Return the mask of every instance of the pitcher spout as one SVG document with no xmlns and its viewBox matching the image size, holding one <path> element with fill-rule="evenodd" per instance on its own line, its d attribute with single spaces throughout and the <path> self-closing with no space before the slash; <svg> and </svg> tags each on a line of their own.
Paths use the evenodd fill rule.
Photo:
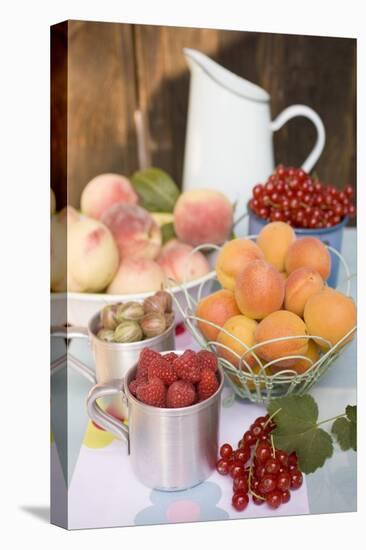
<svg viewBox="0 0 366 550">
<path fill-rule="evenodd" d="M 236 75 L 201 52 L 197 50 L 189 48 L 183 48 L 183 52 L 190 69 L 193 75 L 197 70 L 202 72 L 212 79 L 217 85 L 226 89 L 230 92 L 246 99 L 258 102 L 269 102 L 270 98 L 269 94 L 259 86 L 248 81 L 243 78 Z"/>
</svg>

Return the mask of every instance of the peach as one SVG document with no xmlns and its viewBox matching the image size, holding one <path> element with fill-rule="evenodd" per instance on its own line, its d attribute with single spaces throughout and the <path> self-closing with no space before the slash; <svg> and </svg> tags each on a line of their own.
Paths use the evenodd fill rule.
<svg viewBox="0 0 366 550">
<path fill-rule="evenodd" d="M 175 231 L 179 239 L 193 246 L 209 243 L 219 245 L 223 244 L 229 237 L 233 223 L 233 207 L 225 195 L 217 191 L 206 189 L 195 189 L 181 194 L 176 203 L 174 210 L 174 221 Z"/>
<path fill-rule="evenodd" d="M 217 277 L 222 287 L 230 290 L 234 290 L 236 278 L 241 270 L 246 266 L 248 262 L 257 259 L 264 259 L 264 254 L 254 241 L 243 238 L 239 238 L 226 242 L 220 251 L 216 263 L 216 271 Z"/>
<path fill-rule="evenodd" d="M 155 259 L 159 254 L 161 247 L 161 232 L 159 227 L 150 214 L 146 210 L 139 206 L 124 204 L 116 204 L 107 210 L 102 214 L 101 221 L 111 230 L 119 249 L 121 259 L 132 257 Z"/>
<path fill-rule="evenodd" d="M 206 258 L 201 252 L 197 251 L 192 254 L 193 248 L 192 246 L 180 242 L 174 239 L 164 245 L 157 261 L 162 268 L 166 276 L 178 283 L 182 283 L 185 281 L 190 281 L 203 276 L 210 272 L 210 267 Z"/>
<path fill-rule="evenodd" d="M 306 303 L 304 311 L 304 318 L 307 328 L 309 334 L 313 336 L 319 336 L 329 341 L 333 346 L 347 334 L 356 324 L 356 306 L 352 299 L 340 292 L 330 288 L 324 288 L 323 290 L 312 295 Z M 315 338 L 316 343 L 324 350 L 329 350 L 327 344 Z M 350 335 L 339 347 L 343 347 L 354 335 Z"/>
<path fill-rule="evenodd" d="M 111 281 L 117 271 L 119 263 L 119 255 L 117 246 L 109 229 L 99 221 L 90 218 L 86 218 L 72 224 L 68 228 L 68 243 L 67 250 L 69 278 L 81 292 L 99 292 L 105 289 Z"/>
<path fill-rule="evenodd" d="M 120 203 L 135 205 L 138 203 L 138 196 L 128 179 L 124 176 L 117 174 L 108 173 L 99 175 L 89 181 L 83 190 L 81 196 L 81 211 L 88 216 L 96 219 L 100 219 L 104 212 L 114 205 Z"/>
<path fill-rule="evenodd" d="M 235 301 L 234 295 L 232 291 L 225 289 L 221 289 L 201 299 L 196 308 L 196 316 L 204 320 L 215 324 L 219 327 L 222 327 L 228 319 L 236 315 L 240 314 L 240 312 Z M 215 341 L 220 331 L 220 329 L 214 327 L 203 321 L 198 321 L 197 324 L 199 329 L 206 339 L 211 341 Z"/>
<path fill-rule="evenodd" d="M 65 292 L 67 289 L 67 228 L 60 220 L 59 215 L 53 215 L 51 219 L 51 259 L 50 263 L 51 273 L 51 289 L 55 292 Z"/>
<path fill-rule="evenodd" d="M 54 192 L 51 187 L 50 192 L 50 214 L 52 215 L 56 213 L 56 197 Z"/>
<path fill-rule="evenodd" d="M 311 360 L 309 361 L 306 359 L 301 359 L 297 360 L 295 364 L 288 368 L 292 370 L 296 371 L 297 374 L 302 374 L 306 372 L 320 357 L 320 350 L 313 340 L 309 340 L 308 345 L 308 351 L 303 355 Z M 286 370 L 286 367 L 282 367 L 275 364 L 270 367 L 271 374 L 274 374 Z"/>
<path fill-rule="evenodd" d="M 270 223 L 264 226 L 260 232 L 257 239 L 257 244 L 262 251 L 267 262 L 271 264 L 280 271 L 284 271 L 285 267 L 285 259 L 289 246 L 296 240 L 296 236 L 294 230 L 289 224 L 279 221 Z"/>
<path fill-rule="evenodd" d="M 164 274 L 162 268 L 154 261 L 147 258 L 127 258 L 122 261 L 118 270 L 114 278 L 108 287 L 107 294 L 130 294 L 159 291 L 162 287 L 164 282 Z"/>
<path fill-rule="evenodd" d="M 222 357 L 238 368 L 240 364 L 240 359 L 244 354 L 243 358 L 251 367 L 258 364 L 258 363 L 251 353 L 243 354 L 254 345 L 254 336 L 258 322 L 243 315 L 237 315 L 230 318 L 223 326 L 223 330 L 219 333 L 216 342 L 231 349 L 229 350 L 219 345 L 216 345 L 217 353 Z M 241 363 L 243 369 L 246 369 L 245 363 Z M 235 339 L 238 338 L 240 342 Z"/>
<path fill-rule="evenodd" d="M 290 245 L 285 260 L 285 269 L 289 274 L 301 267 L 307 267 L 318 272 L 325 281 L 329 277 L 331 268 L 331 259 L 329 251 L 323 243 L 318 238 L 307 236 L 298 239 Z"/>
<path fill-rule="evenodd" d="M 282 359 L 294 355 L 305 355 L 308 349 L 308 338 L 306 338 L 306 325 L 300 317 L 289 311 L 280 310 L 271 313 L 259 323 L 255 335 L 255 340 L 256 344 L 261 344 L 268 340 L 287 337 L 300 337 L 261 345 L 256 350 L 258 355 L 267 362 L 281 358 L 276 364 L 278 366 L 289 367 L 297 363 L 297 359 Z"/>
<path fill-rule="evenodd" d="M 60 211 L 58 215 L 61 223 L 63 223 L 69 226 L 70 225 L 77 222 L 81 220 L 81 216 L 77 210 L 70 205 L 67 205 Z"/>
<path fill-rule="evenodd" d="M 283 303 L 285 291 L 285 282 L 283 276 L 270 264 L 263 260 L 253 260 L 247 264 L 237 277 L 234 293 L 237 304 L 242 314 L 254 319 L 262 319 L 272 312 L 281 308 Z"/>
<path fill-rule="evenodd" d="M 324 288 L 324 281 L 318 272 L 306 267 L 302 267 L 297 269 L 290 274 L 286 282 L 285 291 L 285 309 L 294 313 L 302 317 L 304 312 L 304 308 L 307 301 L 310 296 Z"/>
</svg>

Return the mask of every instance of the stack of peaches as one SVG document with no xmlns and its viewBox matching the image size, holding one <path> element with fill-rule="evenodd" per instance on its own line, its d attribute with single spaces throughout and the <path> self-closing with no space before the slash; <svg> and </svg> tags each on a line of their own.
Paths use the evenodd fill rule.
<svg viewBox="0 0 366 550">
<path fill-rule="evenodd" d="M 196 190 L 181 194 L 175 204 L 174 212 L 170 214 L 177 238 L 170 240 L 163 246 L 160 220 L 168 215 L 151 213 L 139 204 L 140 198 L 128 178 L 117 174 L 102 174 L 92 179 L 83 190 L 81 197 L 81 214 L 69 205 L 56 215 L 55 197 L 51 193 L 51 287 L 54 292 L 85 292 L 90 293 L 105 292 L 111 294 L 131 294 L 157 291 L 163 287 L 167 279 L 180 283 L 197 279 L 207 274 L 211 269 L 206 258 L 199 250 L 192 254 L 193 247 L 206 242 L 221 244 L 229 237 L 233 221 L 233 207 L 223 194 L 208 190 Z"/>
<path fill-rule="evenodd" d="M 207 340 L 216 343 L 217 353 L 236 367 L 251 368 L 253 373 L 258 373 L 260 366 L 254 355 L 247 349 L 255 346 L 254 352 L 265 366 L 265 374 L 273 374 L 287 370 L 300 374 L 306 372 L 319 358 L 321 353 L 325 352 L 338 343 L 340 348 L 349 341 L 353 333 L 346 337 L 356 324 L 356 307 L 352 299 L 341 292 L 330 288 L 325 284 L 331 270 L 331 256 L 326 246 L 317 238 L 308 236 L 297 238 L 291 226 L 283 222 L 274 222 L 268 224 L 262 229 L 255 242 L 245 238 L 239 238 L 229 241 L 221 248 L 216 265 L 216 273 L 222 289 L 202 299 L 197 305 L 198 328 Z M 271 342 L 272 338 L 281 340 Z"/>
</svg>

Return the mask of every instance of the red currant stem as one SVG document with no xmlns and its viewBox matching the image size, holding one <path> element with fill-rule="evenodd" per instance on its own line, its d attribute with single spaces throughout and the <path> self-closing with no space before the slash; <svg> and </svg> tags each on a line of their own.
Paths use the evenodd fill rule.
<svg viewBox="0 0 366 550">
<path fill-rule="evenodd" d="M 276 415 L 283 409 L 281 408 L 278 409 L 268 418 L 263 427 L 266 428 L 269 423 L 271 422 L 275 415 Z"/>
<path fill-rule="evenodd" d="M 330 418 L 322 421 L 316 424 L 316 426 L 319 426 L 325 423 L 326 423 L 330 422 L 339 418 L 345 417 L 347 416 L 346 413 L 344 413 Z"/>
<path fill-rule="evenodd" d="M 251 487 L 251 482 L 253 471 L 253 459 L 250 463 L 248 479 L 248 483 L 249 493 L 253 495 L 254 493 Z M 258 446 L 259 440 L 257 440 L 254 448 L 253 455 L 251 456 L 255 456 L 255 453 Z"/>
<path fill-rule="evenodd" d="M 275 457 L 275 449 L 273 435 L 271 434 L 270 436 L 272 448 L 272 455 L 274 459 Z"/>
</svg>

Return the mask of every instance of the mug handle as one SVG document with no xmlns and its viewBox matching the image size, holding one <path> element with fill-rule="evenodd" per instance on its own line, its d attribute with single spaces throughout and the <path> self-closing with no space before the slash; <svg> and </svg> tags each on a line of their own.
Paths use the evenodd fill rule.
<svg viewBox="0 0 366 550">
<path fill-rule="evenodd" d="M 270 124 L 272 131 L 277 131 L 287 122 L 292 118 L 299 116 L 305 117 L 312 121 L 317 131 L 317 140 L 311 152 L 302 165 L 303 170 L 309 173 L 317 162 L 325 146 L 325 130 L 323 122 L 317 113 L 309 107 L 305 105 L 294 105 L 284 109 Z"/>
<path fill-rule="evenodd" d="M 109 397 L 122 396 L 123 400 L 127 401 L 123 388 L 123 379 L 116 379 L 106 384 L 97 384 L 90 390 L 86 400 L 88 414 L 91 420 L 126 443 L 128 447 L 128 454 L 129 452 L 129 430 L 127 426 L 108 413 L 102 410 L 96 400 L 105 397 Z"/>
<path fill-rule="evenodd" d="M 53 375 L 66 366 L 68 359 L 70 362 L 71 368 L 83 376 L 94 385 L 96 382 L 95 374 L 93 370 L 71 354 L 69 353 L 62 356 L 51 363 L 51 374 Z M 88 329 L 85 327 L 75 327 L 53 326 L 51 328 L 51 336 L 63 338 L 70 341 L 73 338 L 79 338 L 88 339 Z"/>
</svg>

